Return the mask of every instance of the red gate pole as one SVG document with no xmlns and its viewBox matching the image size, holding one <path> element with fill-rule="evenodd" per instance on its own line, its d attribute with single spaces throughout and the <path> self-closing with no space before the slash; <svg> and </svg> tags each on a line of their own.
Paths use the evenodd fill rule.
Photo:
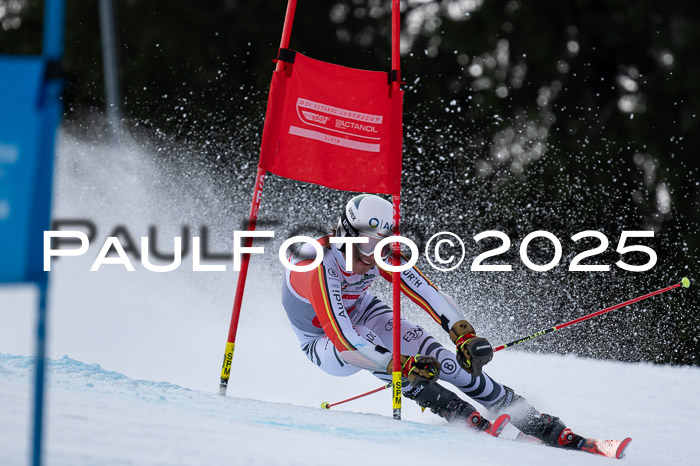
<svg viewBox="0 0 700 466">
<path fill-rule="evenodd" d="M 285 16 L 285 20 L 280 46 L 280 48 L 288 48 L 291 35 L 292 26 L 295 13 L 296 4 L 296 0 L 288 0 L 288 2 Z M 284 62 L 279 60 L 276 67 L 276 71 L 281 71 L 284 66 Z"/>
<path fill-rule="evenodd" d="M 220 379 L 219 394 L 225 397 L 230 376 L 230 372 L 235 345 L 235 341 L 243 296 L 250 258 L 250 254 L 243 254 L 240 273 L 239 272 L 231 319 Z M 265 170 L 258 167 L 247 231 L 254 231 L 256 226 L 258 213 L 260 205 L 265 175 Z M 287 48 L 289 44 L 296 5 L 296 0 L 288 0 L 280 48 Z M 244 247 L 251 247 L 254 239 L 248 236 L 244 242 Z M 284 66 L 284 61 L 278 60 L 275 71 L 281 71 Z"/>
<path fill-rule="evenodd" d="M 401 323 L 400 300 L 400 287 L 401 281 L 400 272 L 392 272 L 393 292 L 393 362 L 392 372 L 393 392 L 393 419 L 401 420 L 402 389 L 401 376 L 402 369 L 401 362 Z M 400 90 L 400 0 L 392 0 L 392 69 L 391 73 L 392 83 L 392 92 Z M 400 219 L 400 187 L 399 192 L 393 195 L 394 233 L 397 237 L 400 233 L 399 225 Z M 393 245 L 393 266 L 400 266 L 400 243 L 396 242 Z M 398 150 L 402 152 L 402 141 Z"/>
<path fill-rule="evenodd" d="M 393 395 L 393 418 L 397 420 L 401 420 L 402 386 L 401 343 L 401 323 L 400 300 L 400 285 L 401 281 L 400 272 L 392 272 L 393 298 L 393 313 L 392 317 L 393 321 L 393 362 L 392 373 Z M 394 221 L 394 235 L 398 236 L 400 233 L 399 229 L 400 213 L 400 194 L 398 195 L 393 195 Z M 400 265 L 400 243 L 394 241 L 393 246 L 393 265 L 397 267 Z"/>
</svg>

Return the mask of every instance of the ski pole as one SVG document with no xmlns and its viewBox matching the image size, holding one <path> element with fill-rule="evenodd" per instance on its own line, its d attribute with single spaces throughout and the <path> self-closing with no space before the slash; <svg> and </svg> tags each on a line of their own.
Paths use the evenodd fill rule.
<svg viewBox="0 0 700 466">
<path fill-rule="evenodd" d="M 690 282 L 688 278 L 684 277 L 681 282 L 673 285 L 647 294 L 630 300 L 587 315 L 559 325 L 534 333 L 530 335 L 499 346 L 493 349 L 494 352 L 502 350 L 507 348 L 530 340 L 555 331 L 566 327 L 595 317 L 631 304 L 676 288 L 680 286 L 687 288 L 690 286 Z"/>
<path fill-rule="evenodd" d="M 383 386 L 365 393 L 337 402 L 333 403 L 324 402 L 321 404 L 321 408 L 326 409 L 330 409 L 330 407 L 345 403 L 359 398 L 364 397 L 377 392 L 381 391 L 390 387 L 394 384 L 388 383 Z"/>
</svg>

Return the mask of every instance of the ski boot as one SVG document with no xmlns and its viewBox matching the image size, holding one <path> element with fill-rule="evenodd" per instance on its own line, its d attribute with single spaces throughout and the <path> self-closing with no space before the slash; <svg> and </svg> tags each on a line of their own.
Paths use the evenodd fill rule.
<svg viewBox="0 0 700 466">
<path fill-rule="evenodd" d="M 585 438 L 573 433 L 570 429 L 566 428 L 565 424 L 557 417 L 542 413 L 539 417 L 534 417 L 522 422 L 523 428 L 518 427 L 518 423 L 513 423 L 524 433 L 539 439 L 544 443 L 551 446 L 568 449 L 579 449 L 585 440 Z"/>
<path fill-rule="evenodd" d="M 548 445 L 563 448 L 576 449 L 586 439 L 575 434 L 557 417 L 546 414 L 541 414 L 521 396 L 516 394 L 510 387 L 504 386 L 506 393 L 492 408 L 495 412 L 503 412 L 507 410 L 511 415 L 513 425 L 524 434 L 535 438 Z"/>
<path fill-rule="evenodd" d="M 431 411 L 446 419 L 449 423 L 465 422 L 470 427 L 478 431 L 484 432 L 497 438 L 510 420 L 510 416 L 505 413 L 492 422 L 482 417 L 478 411 L 470 404 L 460 399 L 456 395 L 452 394 L 454 399 L 450 400 L 446 405 L 438 408 L 431 408 Z"/>
<path fill-rule="evenodd" d="M 503 414 L 492 422 L 484 418 L 480 414 L 473 406 L 445 388 L 436 383 L 430 384 L 421 383 L 404 393 L 406 397 L 415 400 L 423 409 L 428 408 L 434 413 L 445 419 L 450 423 L 465 423 L 469 428 L 487 433 L 497 438 L 510 420 L 510 416 Z"/>
</svg>

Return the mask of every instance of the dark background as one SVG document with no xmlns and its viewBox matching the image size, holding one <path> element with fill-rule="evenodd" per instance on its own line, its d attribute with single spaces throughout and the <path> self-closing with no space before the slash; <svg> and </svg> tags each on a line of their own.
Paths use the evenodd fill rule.
<svg viewBox="0 0 700 466">
<path fill-rule="evenodd" d="M 490 263 L 514 263 L 513 273 L 473 273 L 441 280 L 479 301 L 463 298 L 458 304 L 485 311 L 495 323 L 481 324 L 504 335 L 516 337 L 674 283 L 685 275 L 695 277 L 699 258 L 700 178 L 698 115 L 700 108 L 700 3 L 692 1 L 558 0 L 520 1 L 446 1 L 406 1 L 402 15 L 405 130 L 403 203 L 409 214 L 403 229 L 420 242 L 439 229 L 461 232 L 466 239 L 481 231 L 496 229 L 506 232 L 514 243 L 509 252 Z M 214 1 L 210 2 L 115 0 L 123 127 L 149 140 L 167 158 L 182 148 L 194 148 L 225 177 L 249 180 L 257 157 L 268 86 L 286 9 L 284 1 Z M 698 338 L 700 323 L 697 293 L 693 289 L 668 293 L 626 314 L 608 315 L 595 324 L 585 324 L 563 336 L 530 343 L 529 348 L 619 359 L 688 364 L 700 364 Z M 390 0 L 299 0 L 290 47 L 315 58 L 364 69 L 388 70 L 390 53 Z M 86 138 L 106 139 L 98 1 L 67 1 L 65 128 Z M 518 244 L 526 234 L 539 229 L 553 232 L 564 244 L 563 264 L 597 242 L 572 243 L 568 238 L 582 230 L 602 230 L 611 241 L 607 252 L 585 262 L 614 264 L 621 257 L 615 251 L 622 230 L 655 230 L 654 240 L 637 240 L 657 251 L 660 260 L 650 272 L 628 273 L 611 266 L 611 272 L 573 273 L 562 266 L 551 272 L 537 274 L 519 265 Z M 40 53 L 42 1 L 26 1 L 0 19 L 0 53 Z M 547 262 L 552 250 L 543 241 L 532 245 L 531 257 Z M 628 263 L 645 263 L 644 255 L 624 255 Z M 485 241 L 478 250 L 499 244 Z"/>
</svg>

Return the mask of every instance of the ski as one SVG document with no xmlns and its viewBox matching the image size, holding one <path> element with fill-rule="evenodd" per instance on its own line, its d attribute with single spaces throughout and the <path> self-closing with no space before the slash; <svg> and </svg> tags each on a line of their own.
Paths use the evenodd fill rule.
<svg viewBox="0 0 700 466">
<path fill-rule="evenodd" d="M 543 445 L 544 443 L 543 441 L 535 437 L 525 434 L 522 432 L 518 431 L 516 438 L 512 439 L 512 440 L 520 442 L 537 444 L 539 445 Z"/>
<path fill-rule="evenodd" d="M 499 437 L 502 431 L 510 421 L 511 417 L 507 414 L 503 414 L 490 423 L 489 427 L 483 431 L 494 437 Z"/>
<path fill-rule="evenodd" d="M 623 440 L 603 440 L 584 438 L 582 443 L 574 448 L 576 450 L 582 451 L 607 457 L 619 459 L 622 458 L 627 447 L 630 443 L 632 439 L 628 437 Z"/>
<path fill-rule="evenodd" d="M 581 451 L 606 457 L 620 459 L 624 456 L 624 452 L 632 440 L 629 436 L 623 440 L 604 440 L 580 437 L 582 439 L 572 445 L 557 448 L 568 449 L 575 451 Z M 514 440 L 517 441 L 544 445 L 544 442 L 534 437 L 519 432 L 517 436 Z"/>
<path fill-rule="evenodd" d="M 511 417 L 507 414 L 500 415 L 495 420 L 491 422 L 481 417 L 478 412 L 474 412 L 467 420 L 467 425 L 479 431 L 495 437 L 507 440 L 550 446 L 566 450 L 577 451 L 581 451 L 606 457 L 620 459 L 624 456 L 625 451 L 632 439 L 628 437 L 622 440 L 613 440 L 586 438 L 575 434 L 569 429 L 565 429 L 560 436 L 558 445 L 551 445 L 545 444 L 542 440 L 519 431 L 515 438 L 504 438 L 500 436 L 505 427 L 509 424 Z"/>
</svg>

